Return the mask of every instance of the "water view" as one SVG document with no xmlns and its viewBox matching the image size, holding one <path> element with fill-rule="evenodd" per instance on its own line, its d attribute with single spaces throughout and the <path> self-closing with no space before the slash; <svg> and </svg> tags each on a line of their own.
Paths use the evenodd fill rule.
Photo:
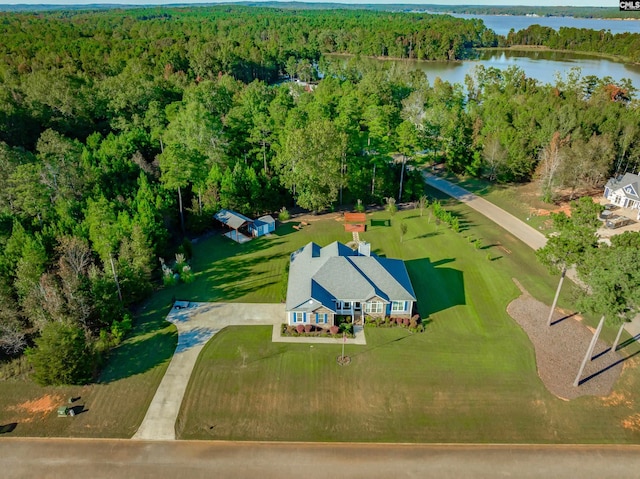
<svg viewBox="0 0 640 479">
<path fill-rule="evenodd" d="M 534 78 L 544 83 L 554 83 L 558 74 L 563 76 L 572 68 L 580 68 L 583 76 L 594 75 L 601 78 L 606 76 L 611 77 L 614 82 L 618 82 L 624 78 L 629 79 L 636 88 L 640 88 L 640 66 L 622 63 L 587 55 L 576 53 L 545 51 L 541 50 L 523 51 L 514 51 L 507 49 L 481 51 L 477 59 L 458 62 L 443 62 L 408 60 L 387 60 L 369 59 L 373 62 L 392 62 L 396 68 L 419 69 L 425 73 L 431 83 L 438 77 L 451 83 L 459 83 L 464 84 L 465 75 L 471 72 L 476 65 L 482 65 L 487 68 L 494 67 L 501 69 L 505 69 L 511 66 L 516 66 L 522 69 L 528 77 Z M 327 58 L 339 61 L 347 61 L 347 57 L 334 55 L 326 55 Z"/>
<path fill-rule="evenodd" d="M 487 15 L 451 14 L 454 17 L 467 19 L 476 18 L 482 19 L 486 27 L 494 30 L 497 34 L 506 36 L 512 28 L 516 31 L 528 28 L 531 25 L 536 24 L 549 27 L 557 30 L 562 27 L 583 28 L 597 30 L 610 30 L 613 34 L 629 32 L 630 33 L 640 33 L 640 20 L 617 20 L 564 17 L 539 17 L 521 16 Z"/>
</svg>

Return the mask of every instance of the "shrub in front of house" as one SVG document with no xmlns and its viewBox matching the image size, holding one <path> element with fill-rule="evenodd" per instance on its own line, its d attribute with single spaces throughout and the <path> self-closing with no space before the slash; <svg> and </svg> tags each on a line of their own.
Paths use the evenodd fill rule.
<svg viewBox="0 0 640 479">
<path fill-rule="evenodd" d="M 325 328 L 311 324 L 299 324 L 295 326 L 284 324 L 282 324 L 281 331 L 281 336 L 300 337 L 298 336 L 309 337 L 334 337 L 341 333 L 339 326 L 332 326 L 329 328 Z M 354 334 L 351 332 L 346 332 L 347 337 L 353 338 Z"/>
<path fill-rule="evenodd" d="M 353 334 L 353 324 L 349 323 L 341 323 L 339 327 L 339 332 L 348 334 Z"/>
<path fill-rule="evenodd" d="M 410 318 L 394 317 L 385 316 L 384 318 L 367 316 L 365 318 L 365 325 L 369 327 L 402 327 L 413 332 L 424 332 L 424 326 L 421 322 L 420 316 L 416 314 Z"/>
</svg>

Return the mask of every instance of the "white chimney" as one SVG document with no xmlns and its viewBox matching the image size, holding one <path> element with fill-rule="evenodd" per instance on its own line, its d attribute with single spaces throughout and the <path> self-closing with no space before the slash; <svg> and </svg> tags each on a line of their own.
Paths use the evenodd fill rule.
<svg viewBox="0 0 640 479">
<path fill-rule="evenodd" d="M 370 243 L 362 241 L 361 240 L 358 244 L 358 252 L 360 256 L 370 256 L 371 250 Z"/>
</svg>

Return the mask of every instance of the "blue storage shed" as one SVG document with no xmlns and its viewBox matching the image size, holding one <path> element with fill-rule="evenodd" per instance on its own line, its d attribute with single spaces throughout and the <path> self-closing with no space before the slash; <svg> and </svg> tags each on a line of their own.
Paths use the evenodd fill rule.
<svg viewBox="0 0 640 479">
<path fill-rule="evenodd" d="M 259 237 L 275 231 L 275 221 L 273 217 L 269 215 L 265 215 L 255 220 L 250 224 L 248 228 L 253 237 Z"/>
</svg>

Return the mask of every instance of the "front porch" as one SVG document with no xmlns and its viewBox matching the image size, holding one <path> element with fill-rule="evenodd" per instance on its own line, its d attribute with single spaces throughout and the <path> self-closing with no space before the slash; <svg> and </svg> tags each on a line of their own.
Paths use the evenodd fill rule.
<svg viewBox="0 0 640 479">
<path fill-rule="evenodd" d="M 337 316 L 350 316 L 353 324 L 364 324 L 364 316 L 363 303 L 355 301 L 349 302 L 344 301 L 342 302 L 338 301 L 336 304 L 336 319 L 333 324 L 337 324 L 340 322 Z"/>
</svg>

